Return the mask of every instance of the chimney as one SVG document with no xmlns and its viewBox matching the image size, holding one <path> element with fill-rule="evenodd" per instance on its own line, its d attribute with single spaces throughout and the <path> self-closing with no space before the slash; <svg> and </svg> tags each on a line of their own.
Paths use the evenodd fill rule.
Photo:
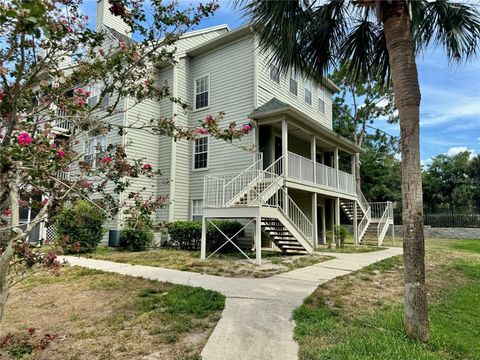
<svg viewBox="0 0 480 360">
<path fill-rule="evenodd" d="M 112 14 L 109 9 L 111 5 L 108 0 L 97 0 L 96 11 L 96 25 L 95 29 L 97 32 L 101 31 L 104 25 L 105 25 L 115 30 L 121 34 L 126 36 L 131 37 L 130 28 L 120 17 Z"/>
</svg>

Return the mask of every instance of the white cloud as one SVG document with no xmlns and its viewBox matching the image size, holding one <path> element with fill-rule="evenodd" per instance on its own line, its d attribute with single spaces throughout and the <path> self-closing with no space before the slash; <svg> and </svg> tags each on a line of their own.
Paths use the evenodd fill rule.
<svg viewBox="0 0 480 360">
<path fill-rule="evenodd" d="M 472 158 L 477 155 L 474 149 L 470 149 L 464 146 L 459 146 L 457 147 L 451 147 L 446 153 L 446 155 L 451 156 L 457 155 L 458 154 L 462 152 L 469 151 L 470 153 L 470 158 Z"/>
<path fill-rule="evenodd" d="M 430 166 L 433 160 L 431 159 L 433 158 L 427 158 L 429 159 L 421 160 L 421 165 L 422 167 L 426 167 Z"/>
</svg>

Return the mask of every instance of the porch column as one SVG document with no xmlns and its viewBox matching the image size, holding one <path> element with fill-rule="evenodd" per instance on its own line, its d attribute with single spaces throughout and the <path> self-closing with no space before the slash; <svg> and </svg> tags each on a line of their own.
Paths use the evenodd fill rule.
<svg viewBox="0 0 480 360">
<path fill-rule="evenodd" d="M 317 195 L 316 193 L 312 193 L 312 216 L 313 236 L 313 247 L 316 248 L 318 244 L 318 235 L 317 216 Z"/>
<path fill-rule="evenodd" d="M 315 183 L 317 182 L 316 171 L 316 138 L 313 134 L 311 137 L 311 159 L 313 162 L 313 182 Z"/>
<path fill-rule="evenodd" d="M 203 216 L 202 219 L 202 223 L 201 242 L 201 259 L 203 259 L 203 261 L 206 257 L 206 222 L 207 220 L 205 216 Z"/>
<path fill-rule="evenodd" d="M 288 174 L 288 123 L 286 119 L 282 119 L 282 147 L 283 167 L 283 171 L 285 176 L 289 175 Z"/>
<path fill-rule="evenodd" d="M 351 157 L 351 173 L 354 177 L 355 178 L 356 178 L 356 174 L 355 165 L 356 154 L 352 154 Z"/>
<path fill-rule="evenodd" d="M 259 134 L 260 130 L 259 128 L 258 121 L 254 121 L 254 144 L 256 151 L 253 155 L 254 157 L 253 162 L 254 160 L 254 162 L 258 160 L 260 155 L 260 147 Z M 263 163 L 262 165 L 262 170 L 263 168 Z"/>
<path fill-rule="evenodd" d="M 339 151 L 338 147 L 335 147 L 334 150 L 334 167 L 336 170 L 336 188 L 339 189 L 339 178 L 338 174 L 339 168 Z"/>
<path fill-rule="evenodd" d="M 256 218 L 255 225 L 255 247 L 256 261 L 257 265 L 261 265 L 261 216 L 257 216 Z"/>
<path fill-rule="evenodd" d="M 358 246 L 358 228 L 357 209 L 357 201 L 353 201 L 353 227 L 354 245 L 357 246 Z"/>
<path fill-rule="evenodd" d="M 288 123 L 286 119 L 282 119 L 282 150 L 283 164 L 283 168 L 284 178 L 287 178 L 288 174 Z M 284 210 L 287 215 L 289 214 L 288 209 L 288 189 L 284 184 L 283 188 L 285 192 L 284 203 Z"/>
<path fill-rule="evenodd" d="M 338 196 L 335 201 L 335 224 L 336 226 L 340 226 L 340 199 Z M 334 233 L 336 233 L 335 230 Z"/>
<path fill-rule="evenodd" d="M 331 226 L 332 236 L 333 236 L 332 243 L 335 239 L 334 237 L 335 231 L 335 202 L 332 198 L 332 200 L 330 200 L 330 208 Z"/>
<path fill-rule="evenodd" d="M 322 209 L 322 230 L 323 228 L 322 235 L 323 238 L 321 243 L 326 244 L 326 208 L 326 204 L 324 199 L 324 205 Z"/>
</svg>

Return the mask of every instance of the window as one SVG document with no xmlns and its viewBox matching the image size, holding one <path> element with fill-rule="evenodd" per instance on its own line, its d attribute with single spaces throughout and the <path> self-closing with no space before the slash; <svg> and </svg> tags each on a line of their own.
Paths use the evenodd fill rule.
<svg viewBox="0 0 480 360">
<path fill-rule="evenodd" d="M 85 142 L 84 157 L 84 161 L 88 163 L 91 167 L 95 167 L 99 162 L 102 157 L 104 157 L 107 146 L 107 135 L 102 135 L 86 140 Z"/>
<path fill-rule="evenodd" d="M 270 67 L 270 79 L 275 82 L 275 83 L 280 84 L 280 71 L 278 66 L 273 64 L 271 64 Z"/>
<path fill-rule="evenodd" d="M 88 91 L 90 91 L 90 96 L 88 99 L 88 106 L 91 108 L 97 105 L 100 100 L 101 92 L 101 88 L 97 85 L 91 85 L 88 87 Z M 106 94 L 103 98 L 102 102 L 99 106 L 99 108 L 104 108 L 108 106 L 109 104 L 109 96 L 110 95 Z"/>
<path fill-rule="evenodd" d="M 200 109 L 205 108 L 209 106 L 209 77 L 208 75 L 201 78 L 195 80 L 195 109 Z"/>
<path fill-rule="evenodd" d="M 204 136 L 206 137 L 195 138 L 194 149 L 194 169 L 203 169 L 207 168 L 208 156 L 208 137 Z"/>
<path fill-rule="evenodd" d="M 290 72 L 290 82 L 289 89 L 292 94 L 297 95 L 298 93 L 298 75 L 297 73 L 293 68 Z"/>
<path fill-rule="evenodd" d="M 325 106 L 324 95 L 324 91 L 323 89 L 319 87 L 318 90 L 318 109 L 321 113 L 325 113 Z"/>
<path fill-rule="evenodd" d="M 312 103 L 312 84 L 310 80 L 306 80 L 305 82 L 304 101 L 309 105 L 313 104 Z"/>
<path fill-rule="evenodd" d="M 192 200 L 192 220 L 195 221 L 201 221 L 203 216 L 203 199 L 198 199 L 200 200 Z"/>
</svg>

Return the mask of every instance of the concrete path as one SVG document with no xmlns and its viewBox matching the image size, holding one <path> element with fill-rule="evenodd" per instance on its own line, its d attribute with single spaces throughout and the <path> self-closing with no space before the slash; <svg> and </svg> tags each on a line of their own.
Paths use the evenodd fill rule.
<svg viewBox="0 0 480 360">
<path fill-rule="evenodd" d="M 335 259 L 263 279 L 241 278 L 230 278 L 145 266 L 124 264 L 106 261 L 67 256 L 65 258 L 70 264 L 122 274 L 178 284 L 200 287 L 220 292 L 226 296 L 226 303 L 222 316 L 202 352 L 203 359 L 208 360 L 265 360 L 269 359 L 282 360 L 292 360 L 298 357 L 298 345 L 292 338 L 294 325 L 291 319 L 292 311 L 303 303 L 304 299 L 310 295 L 319 285 L 339 276 L 355 271 L 376 262 L 402 253 L 402 248 L 391 248 L 381 251 L 358 254 L 346 254 L 324 253 L 337 257 Z"/>
</svg>

